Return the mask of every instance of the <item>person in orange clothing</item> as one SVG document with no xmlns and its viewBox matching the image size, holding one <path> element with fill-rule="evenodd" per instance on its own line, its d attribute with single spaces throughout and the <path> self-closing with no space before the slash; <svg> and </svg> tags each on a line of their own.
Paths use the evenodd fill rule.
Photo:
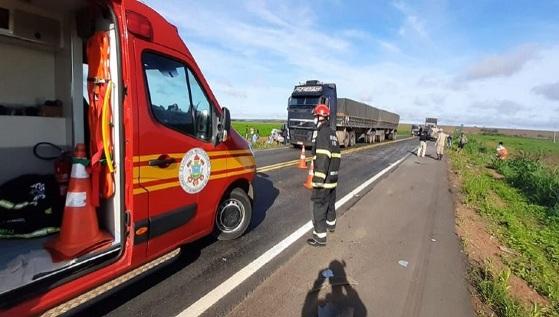
<svg viewBox="0 0 559 317">
<path fill-rule="evenodd" d="M 505 146 L 504 148 L 503 142 L 499 142 L 498 147 L 497 145 L 496 152 L 497 150 L 496 156 L 498 159 L 503 160 L 507 159 L 508 155 L 508 151 Z"/>
</svg>

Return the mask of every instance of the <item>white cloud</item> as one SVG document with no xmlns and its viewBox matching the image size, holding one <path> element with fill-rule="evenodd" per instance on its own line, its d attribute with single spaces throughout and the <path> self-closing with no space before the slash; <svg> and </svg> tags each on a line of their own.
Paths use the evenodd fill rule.
<svg viewBox="0 0 559 317">
<path fill-rule="evenodd" d="M 522 69 L 528 62 L 536 57 L 538 48 L 534 46 L 522 46 L 512 51 L 497 55 L 488 56 L 471 66 L 461 78 L 467 81 L 485 79 L 495 77 L 508 77 L 522 70 Z"/>
<path fill-rule="evenodd" d="M 417 15 L 409 6 L 404 3 L 399 1 L 393 2 L 393 6 L 401 12 L 405 17 L 403 22 L 398 31 L 398 34 L 403 37 L 414 37 L 418 36 L 422 39 L 429 39 L 430 37 L 425 27 L 424 21 L 419 17 Z"/>
<path fill-rule="evenodd" d="M 376 39 L 368 32 L 358 29 L 344 29 L 333 32 L 319 19 L 306 3 L 300 4 L 259 1 L 250 2 L 245 6 L 226 2 L 219 6 L 209 7 L 212 3 L 188 2 L 189 10 L 175 10 L 186 5 L 178 1 L 152 3 L 176 24 L 197 61 L 220 103 L 231 108 L 234 118 L 286 118 L 287 99 L 295 84 L 312 78 L 337 84 L 339 96 L 363 101 L 400 114 L 403 122 L 421 122 L 428 116 L 440 117 L 442 124 L 457 124 L 556 129 L 559 118 L 557 103 L 538 95 L 546 84 L 557 81 L 556 75 L 559 71 L 559 46 L 549 47 L 521 46 L 509 52 L 484 58 L 468 68 L 464 61 L 472 61 L 472 56 L 457 54 L 446 60 L 422 60 L 404 54 L 410 54 L 398 39 Z M 354 54 L 358 52 L 366 55 L 362 43 L 369 40 L 393 56 L 398 56 L 398 63 L 379 58 L 357 59 Z M 422 21 L 417 17 L 408 27 L 419 37 L 422 29 L 429 36 Z M 404 15 L 404 26 L 407 18 L 416 15 L 404 5 L 396 4 Z M 290 6 L 297 6 L 297 10 L 289 10 Z"/>
<path fill-rule="evenodd" d="M 552 100 L 559 101 L 559 82 L 555 82 L 557 83 L 544 84 L 533 87 L 532 91 L 537 94 L 545 97 L 550 100 Z"/>
<path fill-rule="evenodd" d="M 497 116 L 498 117 L 510 115 L 515 115 L 521 111 L 527 109 L 527 107 L 513 101 L 509 100 L 488 100 L 481 102 L 476 102 L 472 103 L 471 107 L 477 110 L 481 110 L 485 112 L 493 112 L 493 116 Z"/>
<path fill-rule="evenodd" d="M 380 40 L 379 43 L 382 48 L 390 52 L 395 53 L 401 53 L 401 51 L 399 47 L 395 44 L 385 41 Z"/>
</svg>

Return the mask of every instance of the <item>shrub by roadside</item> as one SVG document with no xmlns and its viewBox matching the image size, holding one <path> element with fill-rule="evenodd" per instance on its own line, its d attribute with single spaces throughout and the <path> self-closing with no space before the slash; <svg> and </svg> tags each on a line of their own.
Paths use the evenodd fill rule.
<svg viewBox="0 0 559 317">
<path fill-rule="evenodd" d="M 487 222 L 487 228 L 509 252 L 496 254 L 493 259 L 491 254 L 487 255 L 489 261 L 498 261 L 503 264 L 490 269 L 484 260 L 471 264 L 471 282 L 483 300 L 499 316 L 559 316 L 559 218 L 556 213 L 559 178 L 556 170 L 527 155 L 516 155 L 510 161 L 498 162 L 494 160 L 494 148 L 481 136 L 469 136 L 470 142 L 461 153 L 451 151 L 452 166 L 462 183 L 463 204 L 479 213 L 481 221 Z M 513 291 L 507 287 L 508 276 L 519 277 L 546 299 L 544 304 L 520 304 Z M 496 173 L 493 168 L 497 169 L 502 175 Z"/>
<path fill-rule="evenodd" d="M 550 168 L 544 165 L 539 157 L 523 152 L 518 156 L 508 161 L 496 161 L 494 166 L 500 173 L 504 175 L 506 180 L 513 186 L 519 189 L 533 202 L 539 205 L 549 208 L 550 216 L 559 216 L 559 170 Z"/>
</svg>

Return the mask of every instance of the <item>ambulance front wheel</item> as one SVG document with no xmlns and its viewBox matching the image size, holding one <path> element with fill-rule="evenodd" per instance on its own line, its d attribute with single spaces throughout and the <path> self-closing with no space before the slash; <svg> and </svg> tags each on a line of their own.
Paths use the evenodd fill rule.
<svg viewBox="0 0 559 317">
<path fill-rule="evenodd" d="M 235 188 L 223 199 L 218 208 L 216 215 L 216 235 L 219 240 L 231 240 L 240 237 L 246 230 L 250 224 L 252 213 L 252 207 L 249 196 L 240 188 Z"/>
</svg>

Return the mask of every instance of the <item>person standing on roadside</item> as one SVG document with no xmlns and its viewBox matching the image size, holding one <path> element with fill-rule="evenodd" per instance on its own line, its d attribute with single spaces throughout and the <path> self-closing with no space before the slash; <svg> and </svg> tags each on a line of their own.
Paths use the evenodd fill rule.
<svg viewBox="0 0 559 317">
<path fill-rule="evenodd" d="M 458 149 L 459 153 L 462 149 L 463 151 L 464 146 L 467 144 L 468 140 L 466 136 L 462 131 L 459 138 Z"/>
<path fill-rule="evenodd" d="M 327 231 L 334 232 L 336 224 L 336 214 L 335 209 L 336 191 L 341 155 L 339 146 L 335 131 L 331 127 L 329 120 L 330 110 L 325 104 L 318 104 L 313 111 L 317 128 L 313 134 L 312 146 L 313 164 L 314 168 L 312 180 L 312 192 L 311 196 L 312 206 L 312 213 L 313 233 L 311 238 L 306 241 L 309 245 L 317 247 L 326 245 L 327 237 Z"/>
<path fill-rule="evenodd" d="M 446 135 L 443 130 L 442 128 L 436 133 L 438 133 L 436 141 L 436 150 L 437 158 L 438 160 L 442 160 L 444 153 L 445 144 L 446 140 Z"/>
<path fill-rule="evenodd" d="M 281 134 L 283 138 L 283 144 L 286 145 L 287 145 L 288 141 L 288 131 L 287 124 L 284 124 L 282 125 Z"/>
<path fill-rule="evenodd" d="M 424 127 L 420 127 L 419 132 L 420 143 L 417 152 L 417 157 L 424 157 L 426 152 L 427 146 L 427 132 L 422 128 Z"/>
<path fill-rule="evenodd" d="M 452 148 L 452 137 L 449 133 L 449 136 L 448 134 L 446 138 L 447 144 L 447 148 L 450 148 L 448 149 Z"/>
</svg>

